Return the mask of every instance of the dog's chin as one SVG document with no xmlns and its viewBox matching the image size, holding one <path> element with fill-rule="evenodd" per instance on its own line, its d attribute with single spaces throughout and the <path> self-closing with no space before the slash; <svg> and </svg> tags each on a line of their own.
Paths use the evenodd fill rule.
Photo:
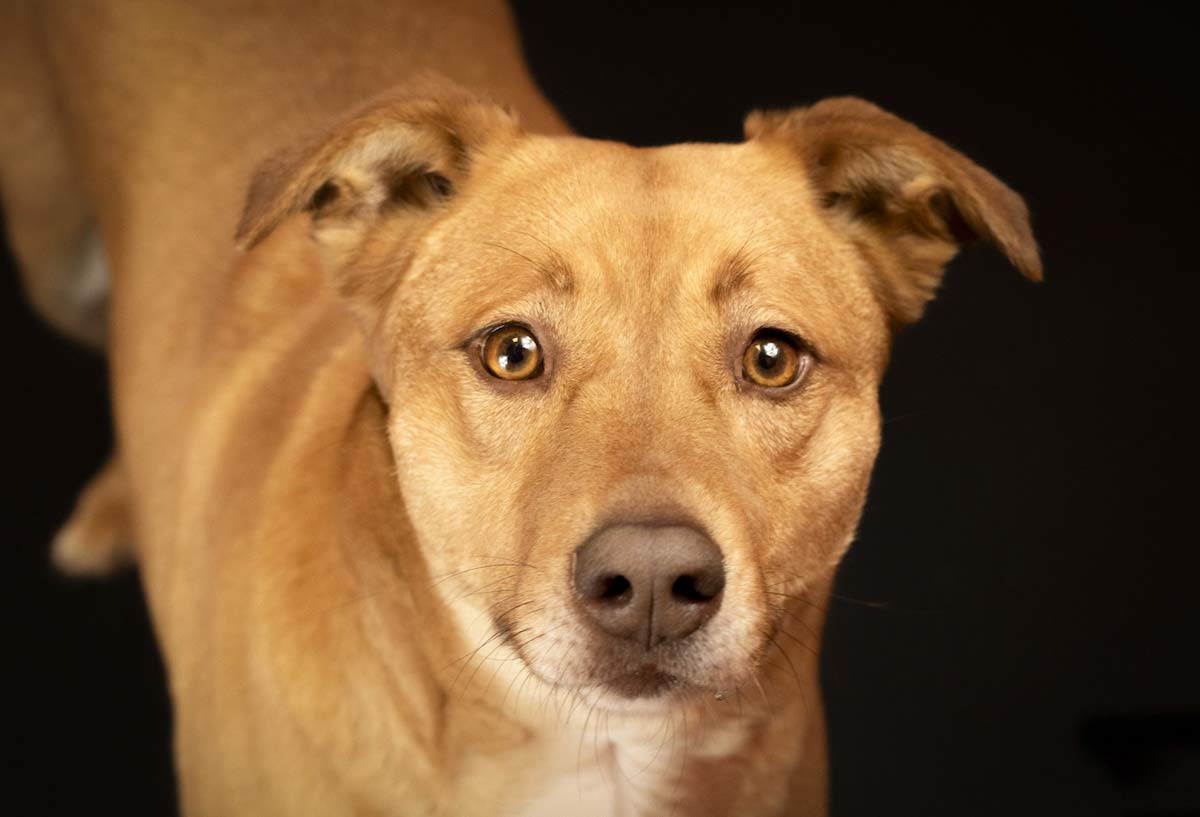
<svg viewBox="0 0 1200 817">
<path fill-rule="evenodd" d="M 585 701 L 601 710 L 634 715 L 651 715 L 661 713 L 679 705 L 705 698 L 721 700 L 732 685 L 718 684 L 680 672 L 666 669 L 650 661 L 632 669 L 624 668 L 617 671 L 595 672 L 567 683 L 561 681 L 553 685 L 561 692 Z M 535 669 L 529 668 L 536 676 L 545 677 Z"/>
</svg>

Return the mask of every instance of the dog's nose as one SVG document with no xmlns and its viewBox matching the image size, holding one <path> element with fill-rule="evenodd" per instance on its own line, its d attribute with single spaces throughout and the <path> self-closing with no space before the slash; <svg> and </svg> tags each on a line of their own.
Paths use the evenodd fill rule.
<svg viewBox="0 0 1200 817">
<path fill-rule="evenodd" d="M 577 595 L 592 620 L 606 633 L 650 647 L 691 635 L 717 612 L 726 582 L 721 551 L 708 537 L 691 527 L 624 524 L 606 527 L 583 544 L 575 554 L 574 582 Z"/>
</svg>

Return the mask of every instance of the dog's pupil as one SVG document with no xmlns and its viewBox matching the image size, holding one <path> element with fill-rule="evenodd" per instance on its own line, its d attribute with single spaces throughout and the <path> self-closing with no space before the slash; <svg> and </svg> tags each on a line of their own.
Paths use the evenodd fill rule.
<svg viewBox="0 0 1200 817">
<path fill-rule="evenodd" d="M 525 352 L 520 343 L 520 338 L 516 336 L 509 339 L 504 357 L 505 368 L 514 369 L 520 368 L 525 358 Z"/>
<path fill-rule="evenodd" d="M 776 343 L 768 341 L 759 345 L 758 360 L 758 365 L 761 369 L 769 371 L 777 364 L 780 358 L 780 351 L 779 347 Z"/>
<path fill-rule="evenodd" d="M 508 371 L 518 371 L 526 365 L 528 357 L 532 354 L 535 343 L 530 335 L 515 333 L 508 337 L 504 344 L 504 351 L 499 357 L 500 366 Z"/>
</svg>

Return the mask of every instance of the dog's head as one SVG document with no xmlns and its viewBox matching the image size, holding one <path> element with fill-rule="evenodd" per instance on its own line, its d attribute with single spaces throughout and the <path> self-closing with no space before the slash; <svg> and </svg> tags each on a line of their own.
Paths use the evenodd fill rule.
<svg viewBox="0 0 1200 817">
<path fill-rule="evenodd" d="M 434 577 L 454 576 L 452 601 L 487 619 L 535 675 L 551 685 L 600 688 L 613 700 L 655 697 L 668 690 L 735 687 L 752 675 L 790 602 L 829 576 L 854 534 L 880 437 L 877 390 L 894 330 L 918 318 L 961 242 L 990 240 L 1029 278 L 1040 278 L 1040 261 L 1021 199 L 991 175 L 942 143 L 868 103 L 847 97 L 785 112 L 752 114 L 741 144 L 688 144 L 652 149 L 523 133 L 510 113 L 440 81 L 361 109 L 325 136 L 270 163 L 255 180 L 241 229 L 243 245 L 253 245 L 289 215 L 307 211 L 327 269 L 362 329 L 376 382 L 389 407 L 389 431 L 405 503 Z"/>
</svg>

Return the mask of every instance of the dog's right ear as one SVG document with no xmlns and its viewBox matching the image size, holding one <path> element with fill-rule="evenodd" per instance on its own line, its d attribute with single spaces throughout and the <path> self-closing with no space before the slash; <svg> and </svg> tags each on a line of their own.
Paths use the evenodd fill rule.
<svg viewBox="0 0 1200 817">
<path fill-rule="evenodd" d="M 370 334 L 379 302 L 391 281 L 357 279 L 378 276 L 353 272 L 354 263 L 371 229 L 386 219 L 390 229 L 420 229 L 465 180 L 475 156 L 489 143 L 519 133 L 515 117 L 499 105 L 483 101 L 446 79 L 427 75 L 411 86 L 370 103 L 319 136 L 268 159 L 255 173 L 236 235 L 238 246 L 246 251 L 263 240 L 288 217 L 300 213 L 311 213 L 311 232 L 337 288 L 348 300 L 364 331 Z"/>
<path fill-rule="evenodd" d="M 481 100 L 443 77 L 425 76 L 417 83 L 375 101 L 351 114 L 326 132 L 267 159 L 254 174 L 236 235 L 238 246 L 245 251 L 255 246 L 291 215 L 306 211 L 313 215 L 314 237 L 323 242 L 327 229 L 345 230 L 355 220 L 368 223 L 393 207 L 426 207 L 450 195 L 469 167 L 473 153 L 500 134 L 518 132 L 515 116 L 500 106 Z"/>
<path fill-rule="evenodd" d="M 318 137 L 268 159 L 254 175 L 236 237 L 240 249 L 248 250 L 263 240 L 286 219 L 299 213 L 311 213 L 311 234 L 318 246 L 325 270 L 363 332 L 375 377 L 385 395 L 388 380 L 376 337 L 383 308 L 400 277 L 397 266 L 403 260 L 390 257 L 387 264 L 369 263 L 370 237 L 377 227 L 386 227 L 389 247 L 406 246 L 408 236 L 416 237 L 444 208 L 444 203 L 465 183 L 471 167 L 486 146 L 520 134 L 515 117 L 499 105 L 481 100 L 446 79 L 428 74 L 414 84 L 366 105 Z"/>
</svg>

